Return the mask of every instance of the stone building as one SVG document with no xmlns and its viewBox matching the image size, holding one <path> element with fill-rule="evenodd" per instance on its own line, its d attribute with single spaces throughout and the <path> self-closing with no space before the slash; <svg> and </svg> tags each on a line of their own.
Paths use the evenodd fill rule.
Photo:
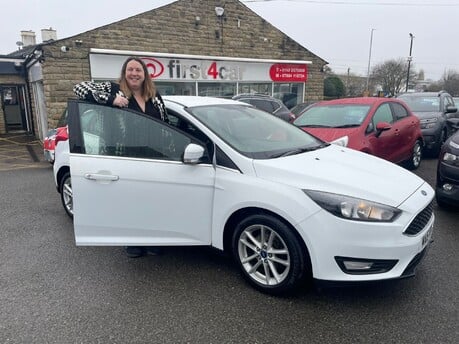
<svg viewBox="0 0 459 344">
<path fill-rule="evenodd" d="M 32 133 L 42 139 L 48 128 L 53 128 L 66 108 L 67 99 L 74 96 L 72 91 L 73 85 L 83 80 L 117 80 L 122 63 L 127 56 L 139 55 L 148 63 L 152 78 L 162 94 L 194 94 L 230 97 L 235 94 L 249 92 L 263 92 L 279 97 L 285 94 L 293 94 L 296 102 L 323 99 L 323 67 L 328 63 L 293 40 L 237 0 L 179 0 L 167 5 L 70 37 L 58 39 L 52 29 L 42 32 L 43 42 L 35 45 L 33 33 L 22 32 L 24 45 L 21 49 L 6 56 L 0 56 L 0 85 L 2 105 L 0 109 L 0 133 L 21 130 Z M 15 111 L 11 110 L 14 96 L 16 96 Z"/>
</svg>

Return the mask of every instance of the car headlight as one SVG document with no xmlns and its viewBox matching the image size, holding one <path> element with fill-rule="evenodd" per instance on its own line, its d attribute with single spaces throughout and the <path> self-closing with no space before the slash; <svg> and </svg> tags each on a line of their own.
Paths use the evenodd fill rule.
<svg viewBox="0 0 459 344">
<path fill-rule="evenodd" d="M 348 136 L 344 136 L 330 142 L 332 144 L 334 144 L 340 146 L 346 147 L 348 144 L 349 139 Z"/>
<path fill-rule="evenodd" d="M 378 203 L 362 199 L 326 192 L 311 190 L 303 190 L 309 197 L 321 207 L 336 216 L 346 219 L 359 221 L 382 222 L 393 222 L 401 212 L 399 209 Z"/>
<path fill-rule="evenodd" d="M 456 166 L 457 164 L 459 167 L 459 156 L 452 154 L 446 151 L 442 158 L 442 161 L 447 164 L 454 165 Z"/>
</svg>

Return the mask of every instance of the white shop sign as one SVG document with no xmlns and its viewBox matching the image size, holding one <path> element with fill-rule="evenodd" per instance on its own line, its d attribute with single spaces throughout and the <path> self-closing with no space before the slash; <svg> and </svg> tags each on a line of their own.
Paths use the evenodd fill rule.
<svg viewBox="0 0 459 344">
<path fill-rule="evenodd" d="M 205 81 L 222 82 L 226 81 L 295 82 L 306 82 L 308 73 L 307 66 L 311 62 L 305 61 L 248 59 L 171 54 L 157 54 L 142 52 L 111 51 L 99 49 L 91 49 L 90 57 L 91 77 L 96 80 L 119 79 L 122 65 L 129 56 L 135 55 L 141 58 L 146 64 L 151 78 L 160 81 Z"/>
</svg>

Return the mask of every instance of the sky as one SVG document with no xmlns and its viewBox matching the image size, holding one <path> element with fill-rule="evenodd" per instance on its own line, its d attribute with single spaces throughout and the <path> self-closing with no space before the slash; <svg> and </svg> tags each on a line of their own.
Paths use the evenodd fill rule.
<svg viewBox="0 0 459 344">
<path fill-rule="evenodd" d="M 411 69 L 418 72 L 423 69 L 426 79 L 440 80 L 447 71 L 459 71 L 459 0 L 242 0 L 241 2 L 304 47 L 328 62 L 330 67 L 335 73 L 367 76 L 368 69 L 391 59 L 408 59 L 411 47 L 412 55 Z M 31 30 L 36 33 L 37 43 L 41 43 L 41 29 L 52 28 L 56 30 L 58 39 L 66 38 L 173 2 L 176 0 L 137 0 L 131 1 L 109 0 L 84 0 L 74 1 L 52 0 L 19 0 L 9 1 L 3 0 L 1 8 L 0 54 L 7 54 L 17 49 L 16 42 L 21 41 L 20 30 Z M 415 37 L 410 39 L 410 32 Z M 223 5 L 225 0 L 220 0 Z"/>
</svg>

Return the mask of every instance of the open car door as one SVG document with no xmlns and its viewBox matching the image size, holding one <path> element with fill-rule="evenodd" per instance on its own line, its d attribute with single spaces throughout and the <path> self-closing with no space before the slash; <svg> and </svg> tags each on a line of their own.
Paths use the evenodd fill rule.
<svg viewBox="0 0 459 344">
<path fill-rule="evenodd" d="M 215 172 L 210 160 L 195 164 L 185 163 L 182 159 L 186 147 L 194 142 L 192 137 L 163 122 L 137 112 L 73 100 L 69 104 L 69 123 L 70 165 L 73 193 L 75 238 L 78 245 L 209 245 L 211 241 L 211 227 Z"/>
</svg>

